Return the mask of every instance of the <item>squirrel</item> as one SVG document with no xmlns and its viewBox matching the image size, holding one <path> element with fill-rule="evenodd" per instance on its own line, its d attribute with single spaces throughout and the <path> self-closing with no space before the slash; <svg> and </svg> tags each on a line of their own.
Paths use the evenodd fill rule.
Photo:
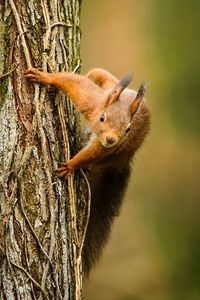
<svg viewBox="0 0 200 300">
<path fill-rule="evenodd" d="M 62 163 L 57 170 L 58 175 L 62 177 L 78 169 L 83 168 L 90 184 L 91 192 L 91 206 L 90 217 L 83 249 L 83 267 L 84 273 L 89 274 L 89 272 L 99 258 L 103 248 L 108 239 L 111 228 L 114 218 L 118 215 L 131 172 L 130 164 L 136 151 L 141 145 L 150 128 L 150 112 L 144 97 L 146 87 L 144 83 L 139 87 L 138 92 L 126 87 L 132 82 L 132 76 L 128 75 L 119 80 L 107 71 L 99 68 L 92 69 L 85 76 L 73 73 L 65 72 L 52 73 L 44 72 L 31 68 L 25 72 L 25 76 L 33 81 L 47 85 L 52 85 L 62 90 L 68 94 L 79 112 L 89 121 L 90 133 L 86 135 L 87 137 L 86 143 L 78 153 L 66 163 Z"/>
</svg>

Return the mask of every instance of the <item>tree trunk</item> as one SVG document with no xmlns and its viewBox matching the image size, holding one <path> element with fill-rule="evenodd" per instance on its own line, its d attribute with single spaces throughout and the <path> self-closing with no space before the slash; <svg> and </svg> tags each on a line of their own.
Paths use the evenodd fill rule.
<svg viewBox="0 0 200 300">
<path fill-rule="evenodd" d="M 68 160 L 79 148 L 80 134 L 79 117 L 72 104 L 63 93 L 53 89 L 28 82 L 23 76 L 25 70 L 31 66 L 52 72 L 59 71 L 78 71 L 80 64 L 79 50 L 80 46 L 80 29 L 79 24 L 80 0 L 31 0 L 27 1 L 11 0 L 0 0 L 0 222 L 1 226 L 0 241 L 0 299 L 81 299 L 82 282 L 81 253 L 88 220 L 90 191 L 85 188 L 87 181 L 83 173 L 77 172 L 65 181 L 57 178 L 54 172 L 59 162 Z"/>
</svg>

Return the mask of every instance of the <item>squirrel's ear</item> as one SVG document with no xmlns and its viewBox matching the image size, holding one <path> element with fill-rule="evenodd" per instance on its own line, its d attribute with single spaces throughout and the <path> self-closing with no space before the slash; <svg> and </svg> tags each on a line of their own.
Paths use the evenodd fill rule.
<svg viewBox="0 0 200 300">
<path fill-rule="evenodd" d="M 133 116 L 137 111 L 144 96 L 145 92 L 147 88 L 147 86 L 145 82 L 143 82 L 140 86 L 136 96 L 131 105 L 130 109 L 131 111 L 131 115 Z"/>
<path fill-rule="evenodd" d="M 119 99 L 119 97 L 122 92 L 129 84 L 133 79 L 133 76 L 129 74 L 127 75 L 119 81 L 115 87 L 113 89 L 108 96 L 106 103 L 105 102 L 105 107 L 106 107 L 110 105 Z"/>
</svg>

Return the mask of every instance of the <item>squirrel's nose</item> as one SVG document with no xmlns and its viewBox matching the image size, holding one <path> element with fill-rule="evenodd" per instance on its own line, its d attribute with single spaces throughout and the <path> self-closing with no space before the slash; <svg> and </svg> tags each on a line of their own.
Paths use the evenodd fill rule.
<svg viewBox="0 0 200 300">
<path fill-rule="evenodd" d="M 106 139 L 107 144 L 111 145 L 114 144 L 116 140 L 114 140 L 116 139 L 110 136 L 107 136 Z"/>
</svg>

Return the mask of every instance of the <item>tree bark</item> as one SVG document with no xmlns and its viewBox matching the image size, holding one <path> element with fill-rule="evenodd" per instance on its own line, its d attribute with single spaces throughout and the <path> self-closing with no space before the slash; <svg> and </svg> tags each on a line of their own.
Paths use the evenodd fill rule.
<svg viewBox="0 0 200 300">
<path fill-rule="evenodd" d="M 90 196 L 89 188 L 84 174 L 78 171 L 65 181 L 57 178 L 54 172 L 60 161 L 66 161 L 78 150 L 80 142 L 80 134 L 79 117 L 72 104 L 63 93 L 51 88 L 42 86 L 28 82 L 23 76 L 25 70 L 31 66 L 52 72 L 59 71 L 78 71 L 80 66 L 80 25 L 79 21 L 80 9 L 80 0 L 31 0 L 27 1 L 11 0 L 0 0 L 0 222 L 1 226 L 0 241 L 0 299 L 81 299 L 82 285 L 81 253 L 88 221 Z"/>
</svg>

